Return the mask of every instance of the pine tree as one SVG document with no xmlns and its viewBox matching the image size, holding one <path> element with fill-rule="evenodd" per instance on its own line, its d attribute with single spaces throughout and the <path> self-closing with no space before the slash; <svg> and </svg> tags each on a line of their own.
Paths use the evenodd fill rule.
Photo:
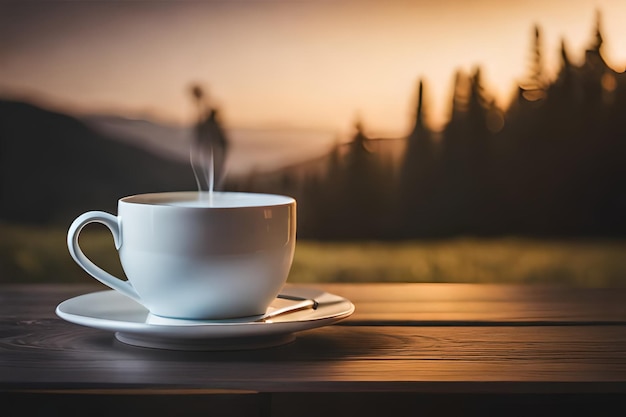
<svg viewBox="0 0 626 417">
<path fill-rule="evenodd" d="M 429 211 L 432 205 L 435 176 L 435 149 L 431 131 L 426 127 L 424 119 L 424 84 L 421 79 L 418 84 L 416 109 L 414 126 L 408 137 L 404 158 L 401 169 L 400 184 L 400 194 L 399 198 L 401 209 L 399 220 L 406 226 L 404 229 L 406 233 L 420 235 L 432 233 L 433 224 Z"/>
</svg>

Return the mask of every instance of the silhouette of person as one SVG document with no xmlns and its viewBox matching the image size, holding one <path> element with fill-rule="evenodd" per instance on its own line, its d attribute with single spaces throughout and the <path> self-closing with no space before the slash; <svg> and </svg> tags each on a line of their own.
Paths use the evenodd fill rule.
<svg viewBox="0 0 626 417">
<path fill-rule="evenodd" d="M 206 168 L 210 170 L 212 165 L 212 173 L 207 173 L 213 176 L 213 184 L 214 188 L 218 188 L 221 184 L 223 180 L 225 172 L 225 164 L 228 146 L 228 141 L 219 121 L 218 116 L 218 111 L 215 109 L 211 109 L 206 117 L 198 123 L 196 130 L 195 143 L 195 149 L 199 150 L 205 160 Z"/>
<path fill-rule="evenodd" d="M 191 161 L 198 184 L 199 189 L 203 188 L 200 178 L 197 171 L 200 170 L 203 175 L 201 177 L 206 183 L 206 191 L 211 191 L 220 187 L 224 179 L 225 173 L 225 165 L 228 147 L 228 140 L 219 120 L 217 109 L 212 108 L 205 110 L 206 105 L 204 92 L 200 86 L 192 86 L 192 94 L 197 102 L 199 118 L 196 126 L 195 133 L 190 156 Z"/>
</svg>

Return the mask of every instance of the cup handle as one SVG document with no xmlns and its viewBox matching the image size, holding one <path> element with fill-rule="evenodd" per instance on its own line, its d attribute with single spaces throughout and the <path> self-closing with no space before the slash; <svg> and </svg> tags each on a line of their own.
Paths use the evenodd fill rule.
<svg viewBox="0 0 626 417">
<path fill-rule="evenodd" d="M 67 238 L 67 244 L 70 253 L 75 262 L 94 278 L 113 289 L 141 303 L 139 295 L 129 282 L 118 278 L 110 274 L 97 266 L 85 256 L 79 246 L 78 240 L 80 232 L 87 224 L 95 222 L 102 224 L 109 228 L 113 236 L 116 250 L 119 250 L 121 246 L 120 226 L 117 217 L 106 212 L 98 211 L 91 211 L 83 214 L 76 218 L 69 228 Z"/>
</svg>

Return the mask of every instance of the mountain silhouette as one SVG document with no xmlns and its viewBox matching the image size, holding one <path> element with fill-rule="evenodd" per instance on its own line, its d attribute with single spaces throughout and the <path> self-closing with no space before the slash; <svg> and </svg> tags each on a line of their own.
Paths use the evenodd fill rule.
<svg viewBox="0 0 626 417">
<path fill-rule="evenodd" d="M 68 224 L 78 215 L 87 210 L 104 210 L 116 213 L 117 199 L 138 193 L 196 189 L 193 173 L 189 164 L 158 156 L 119 140 L 115 140 L 90 128 L 83 122 L 75 118 L 43 109 L 26 103 L 0 100 L 0 221 L 20 223 L 53 224 Z"/>
</svg>

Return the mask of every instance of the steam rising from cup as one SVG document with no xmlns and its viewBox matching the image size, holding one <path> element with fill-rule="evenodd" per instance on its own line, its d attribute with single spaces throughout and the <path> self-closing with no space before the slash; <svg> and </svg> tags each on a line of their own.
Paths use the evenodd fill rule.
<svg viewBox="0 0 626 417">
<path fill-rule="evenodd" d="M 198 189 L 201 198 L 206 198 L 210 204 L 213 191 L 221 187 L 225 172 L 225 164 L 228 142 L 218 119 L 217 109 L 207 107 L 205 91 L 198 85 L 193 85 L 191 91 L 198 108 L 198 119 L 192 144 L 190 148 L 190 161 Z"/>
</svg>

